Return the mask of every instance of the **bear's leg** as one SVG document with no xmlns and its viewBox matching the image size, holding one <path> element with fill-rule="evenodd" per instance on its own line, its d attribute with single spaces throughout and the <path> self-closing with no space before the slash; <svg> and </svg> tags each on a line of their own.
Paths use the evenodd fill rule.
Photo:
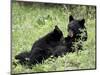
<svg viewBox="0 0 100 75">
<path fill-rule="evenodd" d="M 34 48 L 31 52 L 31 54 L 29 58 L 29 65 L 33 65 L 38 63 L 42 63 L 43 60 L 46 59 L 51 56 L 51 50 L 49 49 L 44 49 L 38 48 Z"/>
<path fill-rule="evenodd" d="M 56 46 L 52 55 L 55 57 L 61 56 L 67 53 L 67 49 L 66 46 L 57 46 L 57 48 Z"/>
<path fill-rule="evenodd" d="M 20 61 L 18 62 L 21 64 L 25 64 L 27 60 L 29 57 L 30 53 L 28 52 L 23 52 L 15 56 L 15 59 Z"/>
</svg>

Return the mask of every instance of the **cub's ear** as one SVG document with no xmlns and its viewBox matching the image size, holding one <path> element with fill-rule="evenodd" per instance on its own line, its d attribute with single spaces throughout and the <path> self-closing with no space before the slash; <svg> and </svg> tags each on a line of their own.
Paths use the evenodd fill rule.
<svg viewBox="0 0 100 75">
<path fill-rule="evenodd" d="M 58 26 L 56 24 L 54 31 L 59 30 Z"/>
<path fill-rule="evenodd" d="M 59 29 L 57 25 L 56 24 L 55 29 Z"/>
<path fill-rule="evenodd" d="M 80 25 L 84 26 L 85 20 L 86 19 L 83 19 L 79 21 Z"/>
<path fill-rule="evenodd" d="M 60 32 L 61 31 L 57 25 L 56 25 L 54 29 L 54 32 Z"/>
<path fill-rule="evenodd" d="M 70 15 L 69 17 L 69 21 L 70 23 L 73 19 L 74 21 L 74 19 L 72 15 Z"/>
</svg>

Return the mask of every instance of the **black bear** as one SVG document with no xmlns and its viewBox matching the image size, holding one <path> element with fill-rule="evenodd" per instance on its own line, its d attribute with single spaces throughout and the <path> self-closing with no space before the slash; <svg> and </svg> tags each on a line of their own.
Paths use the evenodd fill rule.
<svg viewBox="0 0 100 75">
<path fill-rule="evenodd" d="M 78 20 L 74 19 L 72 15 L 70 16 L 69 17 L 68 31 L 67 29 L 68 33 L 68 35 L 69 36 L 65 37 L 66 45 L 69 53 L 70 52 L 74 52 L 75 51 L 75 47 L 74 45 L 77 41 L 77 49 L 79 49 L 77 50 L 82 49 L 82 42 L 87 40 L 87 35 L 88 37 L 87 32 L 87 30 L 85 26 L 85 19 Z"/>
<path fill-rule="evenodd" d="M 69 23 L 67 28 L 68 28 L 67 32 L 68 30 L 68 36 L 64 38 L 65 39 L 61 41 L 64 43 L 60 43 L 57 47 L 56 45 L 55 49 L 53 53 L 53 56 L 58 57 L 58 56 L 62 56 L 62 55 L 67 53 L 68 52 L 75 52 L 76 48 L 77 50 L 81 50 L 82 49 L 82 45 L 83 41 L 86 41 L 87 39 L 87 32 L 86 28 L 84 24 L 85 24 L 85 19 L 78 20 L 74 19 L 72 15 L 70 15 L 69 18 Z M 75 45 L 76 43 L 76 47 Z"/>
<path fill-rule="evenodd" d="M 55 29 L 51 32 L 49 33 L 45 36 L 41 38 L 34 43 L 30 52 L 24 52 L 19 54 L 15 56 L 15 59 L 18 59 L 21 64 L 25 64 L 28 60 L 29 65 L 39 63 L 41 63 L 43 59 L 46 59 L 52 55 L 54 51 L 55 47 L 59 45 L 60 42 L 61 44 L 61 39 L 63 38 L 63 34 L 62 31 L 57 27 L 59 26 L 55 26 Z"/>
</svg>

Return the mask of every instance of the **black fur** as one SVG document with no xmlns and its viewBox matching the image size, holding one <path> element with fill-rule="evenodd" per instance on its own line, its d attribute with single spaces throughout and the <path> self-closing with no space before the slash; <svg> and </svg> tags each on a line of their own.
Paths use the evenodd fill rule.
<svg viewBox="0 0 100 75">
<path fill-rule="evenodd" d="M 80 49 L 82 49 L 82 42 L 87 40 L 87 36 L 88 38 L 87 33 L 87 32 L 86 28 L 84 24 L 85 24 L 85 19 L 78 20 L 74 19 L 72 15 L 69 17 L 68 31 L 67 29 L 68 33 L 68 35 L 69 36 L 65 37 L 66 45 L 68 49 L 68 52 L 74 52 L 75 50 L 74 46 L 73 46 L 75 42 L 79 42 L 79 44 L 77 46 L 78 51 Z"/>
</svg>

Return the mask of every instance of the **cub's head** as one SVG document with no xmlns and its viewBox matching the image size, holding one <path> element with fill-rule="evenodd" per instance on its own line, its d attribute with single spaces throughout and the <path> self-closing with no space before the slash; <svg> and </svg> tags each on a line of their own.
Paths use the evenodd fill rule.
<svg viewBox="0 0 100 75">
<path fill-rule="evenodd" d="M 74 19 L 72 15 L 70 15 L 69 18 L 68 31 L 68 36 L 78 38 L 82 37 L 83 40 L 86 40 L 87 38 L 87 31 L 85 25 L 85 19 L 82 19 L 78 20 Z M 84 36 L 81 36 L 82 35 Z"/>
<path fill-rule="evenodd" d="M 63 33 L 62 32 L 57 25 L 56 25 L 52 32 L 49 33 L 46 38 L 47 38 L 48 41 L 51 41 L 49 40 L 54 41 L 61 41 L 59 40 L 63 37 Z"/>
<path fill-rule="evenodd" d="M 63 33 L 62 32 L 57 25 L 56 25 L 52 33 L 52 35 L 55 40 L 59 40 L 63 37 Z"/>
</svg>

